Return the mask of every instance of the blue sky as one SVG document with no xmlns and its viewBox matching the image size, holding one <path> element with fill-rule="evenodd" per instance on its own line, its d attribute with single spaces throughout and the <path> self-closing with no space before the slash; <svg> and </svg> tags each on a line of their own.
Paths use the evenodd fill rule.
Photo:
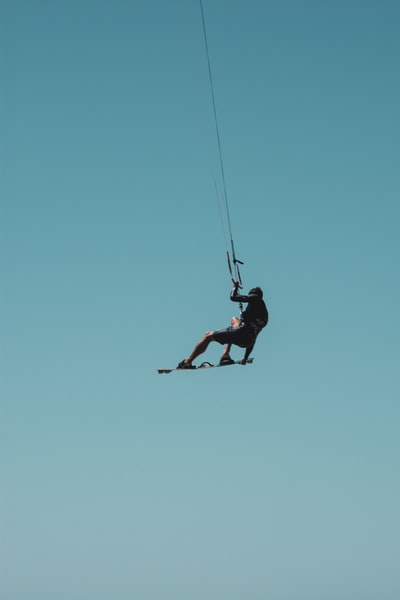
<svg viewBox="0 0 400 600">
<path fill-rule="evenodd" d="M 6 600 L 229 600 L 395 600 L 400 596 L 399 540 L 399 261 L 400 5 L 393 0 L 204 1 L 232 227 L 245 287 L 263 287 L 271 321 L 257 342 L 252 366 L 159 376 L 156 367 L 174 367 L 207 330 L 223 327 L 234 313 L 214 181 L 221 185 L 199 2 L 195 1 L 6 0 L 1 3 L 2 337 L 2 528 L 3 584 Z M 203 358 L 217 361 L 222 348 L 213 344 Z"/>
</svg>

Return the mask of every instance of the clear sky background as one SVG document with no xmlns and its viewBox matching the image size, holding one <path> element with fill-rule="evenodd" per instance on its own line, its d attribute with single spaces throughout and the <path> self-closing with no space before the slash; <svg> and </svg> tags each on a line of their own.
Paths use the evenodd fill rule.
<svg viewBox="0 0 400 600">
<path fill-rule="evenodd" d="M 245 287 L 263 287 L 271 322 L 258 339 L 253 365 L 158 376 L 157 367 L 173 367 L 186 356 L 206 330 L 224 327 L 237 308 L 229 301 L 230 282 L 214 183 L 220 177 L 199 1 L 195 0 L 2 0 L 1 7 L 2 434 L 2 598 L 10 600 L 395 600 L 400 597 L 400 557 L 399 316 L 400 2 L 388 0 L 204 0 L 232 227 Z M 204 359 L 218 361 L 222 347 L 212 344 Z"/>
</svg>

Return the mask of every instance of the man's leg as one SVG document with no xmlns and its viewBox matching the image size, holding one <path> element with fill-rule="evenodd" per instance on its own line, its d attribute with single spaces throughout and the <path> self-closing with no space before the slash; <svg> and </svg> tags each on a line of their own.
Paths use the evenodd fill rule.
<svg viewBox="0 0 400 600">
<path fill-rule="evenodd" d="M 227 344 L 224 349 L 223 353 L 220 360 L 231 360 L 230 353 L 231 348 L 232 344 Z"/>
<path fill-rule="evenodd" d="M 232 360 L 230 356 L 230 352 L 232 344 L 227 344 L 224 349 L 223 353 L 220 360 L 223 361 L 228 361 Z M 234 316 L 231 320 L 231 326 L 234 327 L 238 327 L 240 324 L 240 319 Z"/>
<path fill-rule="evenodd" d="M 200 355 L 205 352 L 210 342 L 213 341 L 213 332 L 207 332 L 195 347 L 191 355 L 183 361 L 187 365 L 191 365 L 193 361 Z"/>
</svg>

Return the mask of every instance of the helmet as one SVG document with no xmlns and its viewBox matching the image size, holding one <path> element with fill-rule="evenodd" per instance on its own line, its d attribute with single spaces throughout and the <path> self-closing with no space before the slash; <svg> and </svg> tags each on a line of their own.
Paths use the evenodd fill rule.
<svg viewBox="0 0 400 600">
<path fill-rule="evenodd" d="M 252 288 L 248 293 L 248 295 L 256 295 L 260 297 L 261 298 L 263 298 L 263 293 L 260 287 L 254 287 L 256 288 Z"/>
</svg>

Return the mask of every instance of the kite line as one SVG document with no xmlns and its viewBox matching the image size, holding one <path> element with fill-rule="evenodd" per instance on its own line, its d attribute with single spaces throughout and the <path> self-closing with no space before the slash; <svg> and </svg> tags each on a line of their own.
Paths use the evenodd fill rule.
<svg viewBox="0 0 400 600">
<path fill-rule="evenodd" d="M 205 48 L 207 60 L 209 80 L 212 102 L 216 137 L 219 156 L 219 160 L 223 189 L 223 197 L 231 248 L 232 260 L 228 249 L 226 250 L 226 254 L 229 271 L 232 278 L 239 282 L 240 287 L 242 287 L 242 282 L 239 267 L 239 265 L 243 265 L 243 262 L 237 259 L 235 249 L 233 238 L 228 199 L 222 151 L 220 134 L 218 122 L 214 88 L 211 65 L 208 41 L 206 25 L 203 4 L 202 0 L 200 0 L 200 4 L 202 20 L 202 24 Z M 217 196 L 218 198 L 218 191 L 216 185 Z"/>
</svg>

